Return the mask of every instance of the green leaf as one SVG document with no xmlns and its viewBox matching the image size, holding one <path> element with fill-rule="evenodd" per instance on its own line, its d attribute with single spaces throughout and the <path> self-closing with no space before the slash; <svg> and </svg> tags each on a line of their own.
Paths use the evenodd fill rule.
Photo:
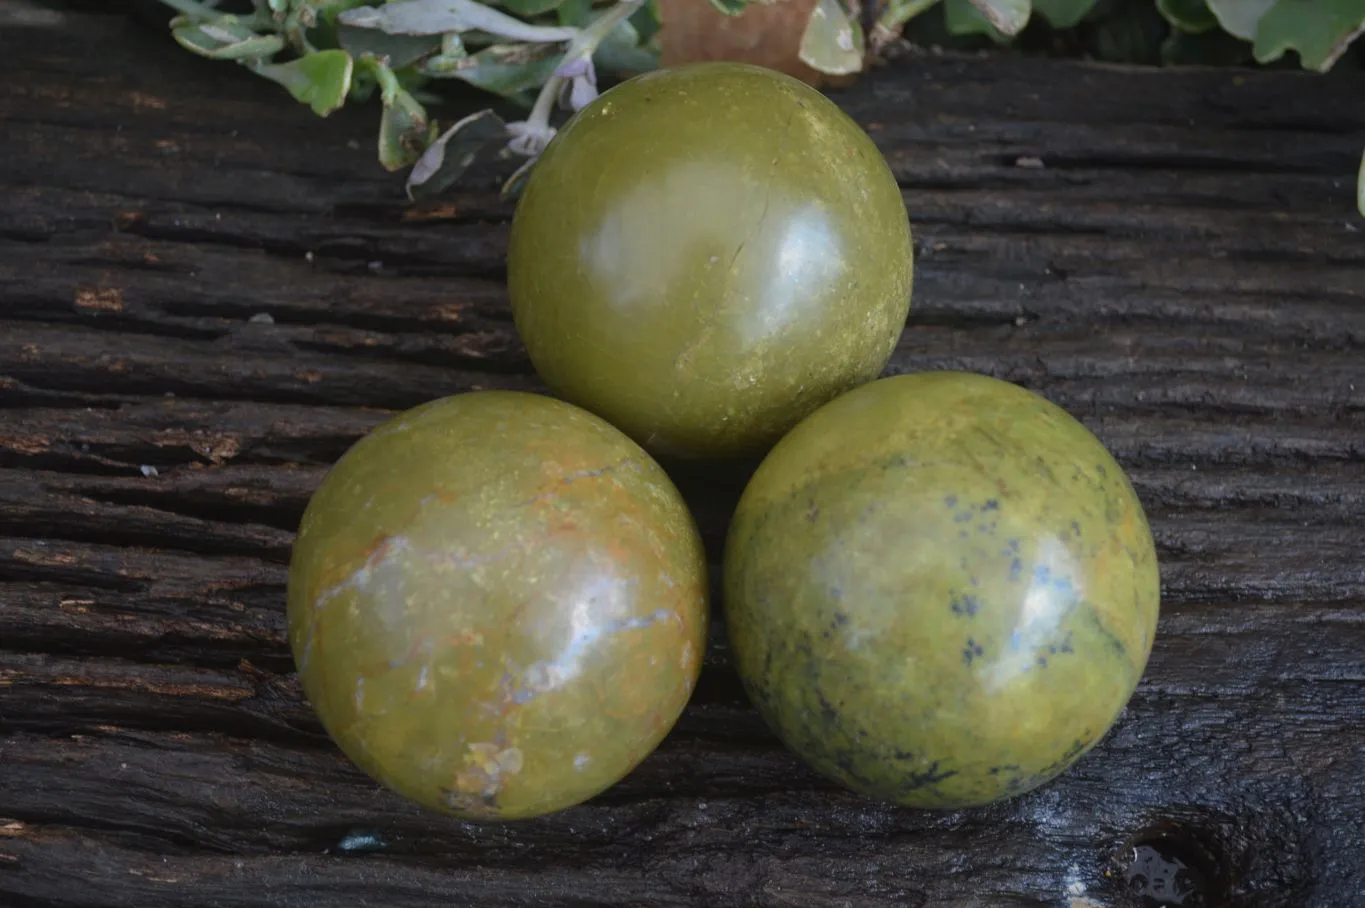
<svg viewBox="0 0 1365 908">
<path fill-rule="evenodd" d="M 485 31 L 510 40 L 532 42 L 561 42 L 571 40 L 576 34 L 575 30 L 532 25 L 471 0 L 396 0 L 381 7 L 363 6 L 343 12 L 337 20 L 344 25 L 377 29 L 393 35 L 437 35 L 449 32 Z"/>
<path fill-rule="evenodd" d="M 337 29 L 337 39 L 341 47 L 356 57 L 369 54 L 385 61 L 391 69 L 400 69 L 436 53 L 441 49 L 442 41 L 440 36 L 421 36 L 389 35 L 381 31 L 342 25 Z"/>
<path fill-rule="evenodd" d="M 594 55 L 594 64 L 600 71 L 611 73 L 619 77 L 625 77 L 651 71 L 659 67 L 659 55 L 650 49 L 617 45 L 603 43 Z"/>
<path fill-rule="evenodd" d="M 281 64 L 254 63 L 249 65 L 253 71 L 282 85 L 298 100 L 311 106 L 315 113 L 324 117 L 341 107 L 350 88 L 354 67 L 354 60 L 346 51 L 334 49 L 316 52 L 301 58 Z"/>
<path fill-rule="evenodd" d="M 799 49 L 799 58 L 814 69 L 824 73 L 840 75 L 858 73 L 863 67 L 865 44 L 862 28 L 848 13 L 838 0 L 818 0 L 811 12 Z"/>
<path fill-rule="evenodd" d="M 353 75 L 349 94 L 351 98 L 359 102 L 364 102 L 369 100 L 377 86 L 377 81 L 371 72 L 364 68 L 357 68 Z"/>
<path fill-rule="evenodd" d="M 1358 176 L 1357 199 L 1358 209 L 1361 215 L 1365 218 L 1365 153 L 1362 153 L 1362 158 Z"/>
<path fill-rule="evenodd" d="M 536 90 L 548 80 L 563 58 L 563 52 L 541 45 L 511 44 L 492 46 L 445 66 L 435 67 L 430 60 L 422 71 L 433 78 L 453 78 L 505 97 L 513 97 L 522 92 Z"/>
<path fill-rule="evenodd" d="M 222 60 L 232 60 L 271 57 L 285 47 L 285 40 L 278 35 L 260 35 L 237 23 L 235 17 L 228 16 L 220 19 L 195 25 L 181 25 L 172 29 L 172 36 L 181 46 L 202 56 Z"/>
<path fill-rule="evenodd" d="M 561 26 L 577 28 L 583 26 L 590 18 L 592 11 L 592 0 L 563 0 L 556 10 L 558 20 Z"/>
<path fill-rule="evenodd" d="M 329 22 L 335 22 L 340 13 L 365 5 L 368 0 L 309 0 L 310 7 L 319 14 L 319 18 Z"/>
<path fill-rule="evenodd" d="M 709 0 L 711 6 L 726 15 L 736 16 L 743 12 L 743 11 L 748 4 L 748 0 Z"/>
<path fill-rule="evenodd" d="M 1251 47 L 1245 42 L 1217 28 L 1198 34 L 1191 34 L 1174 28 L 1162 44 L 1161 59 L 1164 65 L 1242 66 L 1252 64 Z"/>
<path fill-rule="evenodd" d="M 994 27 L 978 9 L 968 0 L 943 0 L 944 25 L 949 34 L 956 36 L 986 35 L 998 44 L 1009 44 L 1010 38 Z"/>
<path fill-rule="evenodd" d="M 204 0 L 160 0 L 163 4 L 181 14 L 172 20 L 172 26 L 187 23 L 196 23 L 218 19 L 224 16 L 223 12 Z"/>
<path fill-rule="evenodd" d="M 498 0 L 496 5 L 521 18 L 528 19 L 554 11 L 564 0 Z"/>
<path fill-rule="evenodd" d="M 634 74 L 650 71 L 656 68 L 658 63 L 658 55 L 652 51 L 641 47 L 641 38 L 628 18 L 619 24 L 602 40 L 593 56 L 594 64 L 600 69 L 619 74 Z"/>
<path fill-rule="evenodd" d="M 410 199 L 430 198 L 444 191 L 456 182 L 481 151 L 492 143 L 505 141 L 508 135 L 505 122 L 491 110 L 484 110 L 461 119 L 431 143 L 416 161 L 407 179 L 407 193 Z"/>
<path fill-rule="evenodd" d="M 441 37 L 441 55 L 451 57 L 460 57 L 467 56 L 468 52 L 463 39 L 460 35 L 453 33 L 447 33 Z"/>
<path fill-rule="evenodd" d="M 407 92 L 401 88 L 392 92 L 392 98 L 385 101 L 379 132 L 378 151 L 380 164 L 390 171 L 397 171 L 415 162 L 423 152 L 432 138 L 432 127 L 422 106 Z"/>
<path fill-rule="evenodd" d="M 319 46 L 335 47 L 340 44 L 338 36 L 341 27 L 337 20 L 341 13 L 365 4 L 366 0 L 309 0 L 310 8 L 314 11 L 316 22 L 308 36 Z"/>
<path fill-rule="evenodd" d="M 1015 37 L 1029 22 L 1032 7 L 1030 0 L 971 0 L 972 5 L 981 13 L 990 24 L 1002 34 Z"/>
<path fill-rule="evenodd" d="M 1033 0 L 1033 10 L 1044 18 L 1052 27 L 1060 29 L 1073 27 L 1079 24 L 1095 6 L 1098 0 Z"/>
<path fill-rule="evenodd" d="M 1204 0 L 1157 0 L 1157 9 L 1173 27 L 1188 34 L 1201 34 L 1218 26 L 1218 20 Z"/>
<path fill-rule="evenodd" d="M 392 69 L 400 87 L 414 94 L 429 84 L 430 78 L 415 65 L 409 65 L 408 67 Z"/>
<path fill-rule="evenodd" d="M 340 46 L 339 27 L 336 20 L 340 13 L 350 8 L 363 4 L 365 0 L 307 0 L 310 13 L 308 18 L 312 21 L 305 30 L 307 40 L 317 49 L 332 49 Z"/>
<path fill-rule="evenodd" d="M 1275 2 L 1275 0 L 1207 0 L 1207 5 L 1224 30 L 1243 40 L 1251 41 L 1255 39 L 1259 21 Z"/>
<path fill-rule="evenodd" d="M 1254 42 L 1254 53 L 1257 62 L 1266 63 L 1279 59 L 1288 50 L 1297 50 L 1304 68 L 1322 72 L 1327 71 L 1365 29 L 1365 0 L 1278 0 L 1259 21 Z"/>
<path fill-rule="evenodd" d="M 661 12 L 657 0 L 648 0 L 627 20 L 636 31 L 640 45 L 647 45 L 661 29 L 662 25 Z"/>
</svg>

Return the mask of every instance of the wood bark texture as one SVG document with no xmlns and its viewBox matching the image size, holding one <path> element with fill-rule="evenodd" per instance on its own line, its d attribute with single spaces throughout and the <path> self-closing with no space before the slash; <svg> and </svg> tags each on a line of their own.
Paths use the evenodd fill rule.
<svg viewBox="0 0 1365 908">
<path fill-rule="evenodd" d="M 1365 131 L 1365 75 L 1149 70 L 1060 62 L 908 55 L 833 95 L 881 146 L 903 187 L 919 250 L 914 306 L 890 371 L 954 368 L 981 371 L 1037 389 L 1085 421 L 1123 462 L 1147 506 L 1163 561 L 1164 611 L 1148 673 L 1123 717 L 1101 745 L 1053 785 L 991 808 L 933 814 L 869 803 L 823 782 L 776 743 L 743 697 L 718 628 L 696 696 L 674 733 L 634 774 L 593 802 L 547 820 L 477 827 L 425 813 L 379 788 L 341 758 L 301 697 L 284 635 L 284 588 L 292 535 L 310 493 L 335 457 L 394 410 L 476 387 L 540 388 L 511 325 L 503 278 L 510 206 L 496 199 L 503 164 L 483 164 L 440 205 L 405 206 L 401 179 L 376 164 L 374 103 L 319 120 L 277 87 L 230 64 L 199 60 L 122 15 L 68 12 L 36 24 L 0 26 L 0 726 L 0 904 L 14 908 L 565 906 L 1133 908 L 1150 905 L 1352 908 L 1365 902 L 1365 224 L 1354 211 L 1352 180 Z M 679 476 L 715 554 L 742 477 L 695 469 Z M 1152 896 L 1179 860 L 1184 902 Z"/>
</svg>

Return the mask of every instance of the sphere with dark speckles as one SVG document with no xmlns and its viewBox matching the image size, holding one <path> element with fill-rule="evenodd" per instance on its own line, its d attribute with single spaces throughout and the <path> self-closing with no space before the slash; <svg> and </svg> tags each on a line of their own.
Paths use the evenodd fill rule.
<svg viewBox="0 0 1365 908">
<path fill-rule="evenodd" d="M 881 374 L 904 327 L 911 299 L 913 252 L 908 214 L 894 175 L 868 134 L 826 96 L 798 80 L 766 68 L 731 62 L 699 62 L 653 71 L 614 86 L 574 115 L 539 158 L 515 212 L 509 244 L 508 285 L 516 325 L 537 372 L 555 393 L 599 414 L 656 454 L 678 460 L 761 456 L 781 435 L 818 405 Z"/>
<path fill-rule="evenodd" d="M 359 440 L 329 472 L 307 506 L 294 548 L 288 584 L 288 633 L 304 690 L 327 731 L 349 758 L 378 781 L 417 803 L 471 820 L 510 820 L 543 815 L 579 804 L 621 780 L 660 743 L 687 703 L 699 673 L 708 622 L 707 567 L 699 534 L 678 490 L 645 451 L 597 416 L 553 398 L 516 392 L 484 391 L 441 399 L 400 414 Z"/>
<path fill-rule="evenodd" d="M 1064 772 L 1106 734 L 1130 698 L 1147 664 L 1159 614 L 1159 575 L 1154 543 L 1141 504 L 1119 464 L 1082 424 L 1045 398 L 1009 383 L 971 373 L 937 372 L 880 379 L 841 396 L 806 419 L 774 447 L 749 482 L 732 523 L 725 553 L 725 605 L 733 658 L 750 698 L 777 735 L 812 767 L 856 793 L 904 805 L 929 808 L 975 807 L 1034 789 Z"/>
</svg>

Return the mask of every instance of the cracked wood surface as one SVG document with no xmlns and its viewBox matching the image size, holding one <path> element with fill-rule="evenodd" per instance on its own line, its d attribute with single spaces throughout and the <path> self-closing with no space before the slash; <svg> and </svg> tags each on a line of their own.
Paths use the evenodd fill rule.
<svg viewBox="0 0 1365 908">
<path fill-rule="evenodd" d="M 1059 781 L 1017 800 L 978 810 L 925 814 L 862 801 L 821 781 L 775 743 L 743 699 L 718 629 L 694 700 L 672 736 L 637 772 L 589 805 L 538 822 L 481 828 L 426 814 L 379 789 L 339 756 L 301 698 L 284 637 L 284 583 L 292 534 L 310 493 L 333 458 L 394 409 L 479 386 L 540 389 L 512 329 L 502 282 L 509 214 L 486 167 L 436 209 L 406 210 L 399 180 L 374 163 L 372 106 L 318 121 L 276 88 L 229 65 L 199 61 L 118 15 L 67 14 L 59 27 L 0 29 L 0 454 L 0 905 L 63 906 L 878 906 L 1141 906 L 1124 875 L 1134 843 L 1153 842 L 1197 865 L 1206 906 L 1365 906 L 1365 223 L 1353 214 L 1352 179 L 1365 126 L 1363 76 L 1133 70 L 1056 62 L 908 57 L 835 96 L 883 148 L 905 191 L 919 252 L 913 312 L 891 369 L 976 369 L 1039 390 L 1084 420 L 1125 464 L 1149 511 L 1163 563 L 1164 613 L 1146 679 L 1109 738 Z M 694 468 L 678 475 L 715 553 L 742 476 Z M 384 847 L 342 848 L 355 831 L 373 831 Z"/>
</svg>

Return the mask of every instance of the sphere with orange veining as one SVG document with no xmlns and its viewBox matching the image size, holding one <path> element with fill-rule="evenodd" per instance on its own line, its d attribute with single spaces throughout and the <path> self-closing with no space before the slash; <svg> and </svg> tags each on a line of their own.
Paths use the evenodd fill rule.
<svg viewBox="0 0 1365 908">
<path fill-rule="evenodd" d="M 419 804 L 477 821 L 539 816 L 581 803 L 619 781 L 659 744 L 683 710 L 698 677 L 708 621 L 706 562 L 695 523 L 671 480 L 643 449 L 597 416 L 548 396 L 485 390 L 438 400 L 398 415 L 357 442 L 330 471 L 308 504 L 294 548 L 288 588 L 289 637 L 305 692 L 327 731 L 350 759 L 383 784 Z"/>
</svg>

